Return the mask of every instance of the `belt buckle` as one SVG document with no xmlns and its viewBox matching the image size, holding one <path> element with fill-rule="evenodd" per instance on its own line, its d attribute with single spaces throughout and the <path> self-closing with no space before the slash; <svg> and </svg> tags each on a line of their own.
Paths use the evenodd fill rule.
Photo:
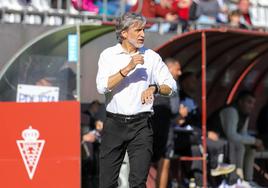
<svg viewBox="0 0 268 188">
<path fill-rule="evenodd" d="M 133 118 L 129 117 L 125 117 L 124 120 L 126 122 L 131 120 Z"/>
</svg>

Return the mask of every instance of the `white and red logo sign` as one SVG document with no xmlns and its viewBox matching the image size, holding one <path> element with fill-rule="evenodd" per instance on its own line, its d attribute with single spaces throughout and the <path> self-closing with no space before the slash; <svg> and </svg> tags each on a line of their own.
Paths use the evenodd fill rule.
<svg viewBox="0 0 268 188">
<path fill-rule="evenodd" d="M 40 158 L 45 142 L 45 140 L 38 140 L 38 139 L 40 135 L 38 130 L 34 129 L 30 126 L 29 127 L 29 128 L 22 131 L 22 138 L 25 140 L 18 140 L 16 141 L 23 160 L 25 166 L 30 179 L 32 180 Z"/>
</svg>

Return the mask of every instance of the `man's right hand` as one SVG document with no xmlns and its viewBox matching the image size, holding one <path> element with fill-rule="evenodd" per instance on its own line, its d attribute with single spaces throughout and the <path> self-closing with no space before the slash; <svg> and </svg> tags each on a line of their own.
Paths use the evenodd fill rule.
<svg viewBox="0 0 268 188">
<path fill-rule="evenodd" d="M 84 135 L 83 134 L 82 141 L 84 141 L 92 143 L 96 141 L 96 136 L 92 131 L 88 133 Z"/>
<path fill-rule="evenodd" d="M 95 123 L 95 129 L 100 132 L 103 130 L 103 122 L 101 120 L 97 120 Z"/>
<path fill-rule="evenodd" d="M 135 69 L 135 68 L 138 64 L 142 64 L 140 65 L 144 64 L 144 58 L 141 54 L 137 54 L 137 55 L 132 56 L 132 58 L 130 62 L 127 67 L 131 70 Z"/>
<path fill-rule="evenodd" d="M 218 141 L 219 140 L 219 136 L 216 132 L 212 131 L 208 131 L 208 138 L 214 141 Z"/>
<path fill-rule="evenodd" d="M 259 151 L 263 151 L 264 150 L 264 146 L 262 140 L 261 140 L 257 138 L 256 137 L 255 145 L 257 150 Z"/>
<path fill-rule="evenodd" d="M 180 116 L 184 118 L 188 116 L 188 108 L 182 104 L 180 104 L 179 107 L 179 112 Z"/>
</svg>

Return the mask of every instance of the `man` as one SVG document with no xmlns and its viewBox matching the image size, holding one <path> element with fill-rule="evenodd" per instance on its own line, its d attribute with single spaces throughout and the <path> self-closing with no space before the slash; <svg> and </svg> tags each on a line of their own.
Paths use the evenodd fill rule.
<svg viewBox="0 0 268 188">
<path fill-rule="evenodd" d="M 145 17 L 132 13 L 126 13 L 116 21 L 116 33 L 119 44 L 105 50 L 101 53 L 98 65 L 98 71 L 96 80 L 99 93 L 105 94 L 106 100 L 106 104 L 107 118 L 104 125 L 103 134 L 100 150 L 100 188 L 110 188 L 117 187 L 117 181 L 120 168 L 126 151 L 128 152 L 130 166 L 129 183 L 130 187 L 137 187 L 142 188 L 146 187 L 146 181 L 152 154 L 153 132 L 150 123 L 149 118 L 152 112 L 152 105 L 154 98 L 154 94 L 159 93 L 159 94 L 169 96 L 176 91 L 176 83 L 159 55 L 150 49 L 143 48 L 144 44 L 144 30 L 146 22 Z"/>
<path fill-rule="evenodd" d="M 185 107 L 187 112 L 183 114 L 180 108 L 180 113 L 178 125 L 182 127 L 187 127 L 191 126 L 193 131 L 190 135 L 188 134 L 178 132 L 176 142 L 177 149 L 179 154 L 186 154 L 190 151 L 192 156 L 202 156 L 203 149 L 201 145 L 202 141 L 201 139 L 202 135 L 201 128 L 201 113 L 199 109 L 198 103 L 196 101 L 198 85 L 198 79 L 195 73 L 188 71 L 190 72 L 185 72 L 181 75 L 180 80 L 181 89 L 180 94 L 180 107 Z M 210 184 L 213 188 L 217 186 L 216 178 L 212 177 L 229 174 L 236 169 L 234 165 L 224 163 L 224 157 L 226 146 L 226 141 L 215 137 L 209 131 L 207 135 L 207 139 L 208 169 L 211 171 L 208 175 Z M 192 162 L 191 168 L 195 181 L 198 186 L 202 186 L 202 161 L 196 161 Z"/>
<path fill-rule="evenodd" d="M 76 100 L 75 95 L 74 97 L 73 93 L 76 89 L 76 73 L 70 67 L 66 67 L 62 66 L 58 72 L 55 75 L 51 76 L 44 76 L 41 72 L 41 74 L 36 73 L 36 75 L 30 76 L 29 80 L 34 80 L 34 84 L 40 86 L 50 86 L 59 87 L 59 99 L 60 101 L 67 100 Z"/>
<path fill-rule="evenodd" d="M 99 113 L 102 106 L 102 105 L 98 100 L 94 100 L 88 105 L 83 105 L 82 103 L 81 110 L 81 136 L 82 140 L 81 145 L 81 153 L 82 159 L 81 163 L 82 177 L 82 187 L 86 187 L 89 188 L 94 187 L 98 187 L 98 182 L 96 176 L 98 173 L 99 165 L 98 167 L 99 161 L 98 163 L 100 136 L 100 132 L 102 131 L 103 123 L 100 117 L 98 117 L 98 113 Z"/>
<path fill-rule="evenodd" d="M 242 13 L 241 22 L 242 23 L 246 26 L 252 26 L 252 22 L 250 12 L 250 1 L 248 0 L 239 0 L 238 5 L 237 7 L 240 12 Z"/>
<path fill-rule="evenodd" d="M 228 18 L 228 22 L 229 26 L 233 28 L 237 28 L 246 29 L 247 27 L 243 24 L 242 24 L 240 20 L 241 20 L 241 16 L 242 16 L 241 12 L 238 10 L 234 10 L 230 12 L 229 11 Z"/>
<path fill-rule="evenodd" d="M 154 115 L 152 119 L 154 133 L 154 137 L 153 148 L 154 154 L 153 161 L 159 161 L 158 165 L 157 182 L 157 187 L 162 188 L 166 188 L 168 184 L 168 178 L 170 166 L 170 158 L 172 155 L 174 143 L 173 142 L 173 127 L 172 120 L 176 120 L 175 119 L 178 115 L 179 101 L 178 95 L 175 95 L 170 98 L 159 96 L 155 97 L 154 108 Z M 165 62 L 173 78 L 177 81 L 179 77 L 182 73 L 181 70 L 181 66 L 178 60 L 171 58 L 166 58 Z"/>
<path fill-rule="evenodd" d="M 229 144 L 229 159 L 231 163 L 236 165 L 236 173 L 240 178 L 250 182 L 251 184 L 255 184 L 253 181 L 253 170 L 255 149 L 262 149 L 263 147 L 262 141 L 248 134 L 248 129 L 249 117 L 252 112 L 254 112 L 255 98 L 253 94 L 250 91 L 244 90 L 238 93 L 235 103 L 230 106 L 225 107 L 218 111 L 211 119 L 209 125 L 209 130 L 213 131 L 219 134 L 219 136 L 228 140 Z"/>
<path fill-rule="evenodd" d="M 196 21 L 201 24 L 201 27 L 208 27 L 204 24 L 215 24 L 218 22 L 223 23 L 227 21 L 227 11 L 228 13 L 227 1 L 223 0 L 194 0 L 190 11 L 190 18 L 194 19 L 198 19 Z"/>
</svg>

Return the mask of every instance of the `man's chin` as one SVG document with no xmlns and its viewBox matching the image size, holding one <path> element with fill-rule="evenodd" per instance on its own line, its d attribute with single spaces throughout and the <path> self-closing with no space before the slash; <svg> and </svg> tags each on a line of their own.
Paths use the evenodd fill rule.
<svg viewBox="0 0 268 188">
<path fill-rule="evenodd" d="M 144 43 L 140 44 L 137 44 L 136 47 L 138 48 L 142 48 L 144 45 Z"/>
<path fill-rule="evenodd" d="M 138 49 L 143 47 L 144 45 L 144 43 L 138 43 L 135 41 L 129 40 L 129 43 L 133 45 L 134 47 Z"/>
</svg>

